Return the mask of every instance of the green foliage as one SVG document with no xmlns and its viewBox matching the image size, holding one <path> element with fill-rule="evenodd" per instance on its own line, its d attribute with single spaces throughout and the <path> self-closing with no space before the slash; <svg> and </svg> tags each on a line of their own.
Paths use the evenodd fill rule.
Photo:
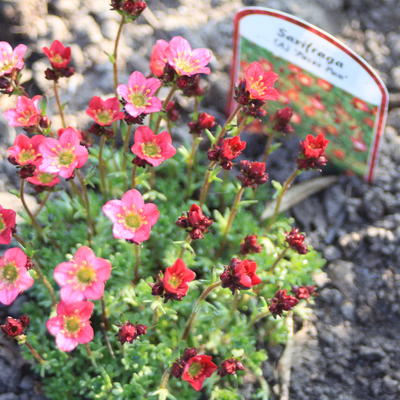
<svg viewBox="0 0 400 400">
<path fill-rule="evenodd" d="M 46 330 L 45 324 L 51 313 L 51 301 L 46 289 L 39 280 L 29 292 L 32 300 L 24 305 L 24 312 L 30 315 L 32 322 L 28 333 L 29 341 L 48 362 L 35 368 L 43 379 L 43 388 L 47 396 L 54 400 L 77 399 L 197 399 L 204 398 L 184 381 L 170 378 L 168 391 L 159 390 L 162 374 L 182 353 L 185 347 L 194 346 L 211 355 L 216 363 L 232 357 L 240 358 L 247 369 L 237 376 L 221 378 L 216 374 L 205 381 L 204 390 L 211 400 L 235 400 L 241 398 L 238 390 L 244 374 L 255 377 L 258 385 L 252 399 L 268 399 L 267 386 L 262 377 L 262 362 L 267 359 L 266 351 L 259 346 L 260 341 L 284 342 L 286 333 L 283 319 L 263 318 L 254 326 L 249 323 L 268 308 L 268 302 L 277 289 L 312 284 L 311 274 L 323 266 L 323 259 L 313 250 L 303 257 L 291 250 L 272 272 L 269 268 L 285 246 L 284 233 L 290 230 L 293 221 L 281 217 L 269 232 L 264 231 L 267 223 L 259 220 L 265 201 L 271 198 L 273 191 L 265 185 L 255 192 L 249 189 L 245 191 L 239 212 L 228 235 L 225 250 L 219 254 L 222 239 L 220 233 L 226 223 L 237 185 L 225 174 L 223 179 L 218 178 L 216 172 L 212 174 L 214 192 L 210 193 L 205 209 L 216 221 L 203 240 L 195 241 L 189 246 L 185 241 L 186 233 L 175 225 L 177 218 L 190 208 L 194 201 L 186 196 L 187 174 L 186 165 L 187 151 L 183 151 L 154 170 L 155 178 L 150 170 L 138 168 L 136 178 L 139 190 L 147 201 L 155 202 L 160 211 L 160 219 L 153 228 L 151 238 L 143 244 L 141 253 L 140 282 L 133 284 L 134 249 L 132 244 L 113 238 L 110 221 L 102 214 L 101 208 L 108 199 L 119 198 L 129 188 L 130 171 L 121 171 L 123 153 L 109 145 L 103 150 L 106 164 L 108 195 L 99 193 L 98 160 L 98 147 L 91 148 L 91 166 L 86 171 L 92 215 L 96 232 L 91 246 L 97 256 L 109 259 L 113 267 L 111 279 L 107 282 L 104 298 L 110 329 L 102 333 L 100 301 L 96 301 L 92 322 L 96 336 L 90 344 L 93 360 L 89 358 L 83 344 L 69 354 L 58 351 L 54 339 Z M 27 224 L 21 226 L 21 236 L 29 243 L 28 250 L 35 253 L 52 285 L 58 289 L 51 274 L 57 264 L 66 260 L 82 245 L 88 245 L 86 211 L 78 196 L 67 186 L 65 191 L 55 192 L 37 218 L 44 228 L 45 244 Z M 233 296 L 229 289 L 217 288 L 202 302 L 188 344 L 180 338 L 195 301 L 206 286 L 218 280 L 223 268 L 239 251 L 241 241 L 247 234 L 257 234 L 264 247 L 262 252 L 248 257 L 256 261 L 263 284 L 253 290 L 243 291 Z M 157 274 L 175 261 L 182 246 L 188 246 L 183 257 L 189 268 L 196 272 L 197 279 L 191 283 L 189 293 L 183 300 L 163 303 L 162 299 L 151 295 L 151 286 Z M 131 344 L 120 345 L 116 337 L 119 325 L 128 320 L 149 326 L 148 333 Z M 200 185 L 206 168 L 201 160 L 193 168 L 193 180 Z M 117 358 L 111 358 L 103 336 L 106 335 Z M 31 354 L 25 349 L 25 358 L 32 359 Z"/>
</svg>

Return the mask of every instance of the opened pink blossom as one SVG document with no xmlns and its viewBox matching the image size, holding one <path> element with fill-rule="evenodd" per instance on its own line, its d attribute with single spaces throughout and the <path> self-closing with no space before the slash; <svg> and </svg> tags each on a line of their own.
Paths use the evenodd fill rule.
<svg viewBox="0 0 400 400">
<path fill-rule="evenodd" d="M 26 268 L 27 260 L 26 254 L 20 248 L 10 248 L 5 252 L 3 257 L 0 258 L 0 304 L 9 305 L 14 302 L 18 295 L 28 289 L 33 285 L 34 281 Z"/>
<path fill-rule="evenodd" d="M 89 247 L 81 246 L 77 251 L 71 261 L 58 264 L 54 271 L 54 279 L 61 287 L 60 295 L 62 300 L 68 303 L 76 301 L 80 301 L 85 299 L 98 300 L 103 296 L 105 283 L 109 278 L 111 273 L 111 265 L 109 261 L 105 259 L 97 257 Z"/>
<path fill-rule="evenodd" d="M 56 346 L 62 351 L 69 352 L 75 349 L 80 344 L 88 343 L 93 339 L 94 335 L 93 329 L 90 323 L 90 319 L 93 309 L 93 303 L 86 301 L 80 301 L 68 303 L 61 301 L 57 306 L 57 316 L 49 319 L 46 324 L 47 329 L 52 335 L 56 337 Z"/>
<path fill-rule="evenodd" d="M 4 244 L 6 245 L 10 243 L 12 238 L 13 231 L 16 225 L 16 212 L 13 210 L 3 208 L 0 204 L 0 244 Z"/>
<path fill-rule="evenodd" d="M 18 97 L 16 107 L 8 110 L 3 113 L 8 122 L 10 126 L 19 127 L 32 127 L 38 125 L 42 117 L 40 108 L 39 103 L 42 97 L 38 95 L 39 96 L 35 96 L 31 99 L 25 96 Z"/>
<path fill-rule="evenodd" d="M 19 134 L 16 138 L 13 145 L 8 150 L 8 154 L 9 158 L 12 162 L 21 166 L 27 165 L 29 164 L 34 165 L 38 165 L 41 160 L 41 154 L 39 150 L 40 143 L 41 145 L 45 139 L 45 136 L 41 135 L 36 135 L 31 138 L 23 134 Z"/>
<path fill-rule="evenodd" d="M 4 41 L 0 41 L 0 77 L 5 75 L 10 74 L 15 70 L 21 70 L 24 66 L 24 60 L 23 58 L 27 50 L 27 46 L 20 44 L 13 49 L 9 43 Z"/>
<path fill-rule="evenodd" d="M 131 74 L 127 85 L 119 85 L 117 89 L 118 94 L 126 101 L 125 108 L 126 112 L 133 117 L 136 117 L 142 114 L 148 114 L 160 111 L 162 107 L 161 101 L 156 97 L 154 95 L 161 85 L 160 79 L 152 78 L 147 78 L 140 72 L 136 71 Z"/>
<path fill-rule="evenodd" d="M 176 154 L 176 149 L 173 147 L 171 135 L 166 131 L 160 133 L 155 135 L 151 129 L 145 126 L 141 126 L 136 129 L 134 136 L 134 143 L 131 149 L 132 153 L 140 158 L 145 160 L 154 167 L 159 166 L 164 161 L 172 157 Z"/>
<path fill-rule="evenodd" d="M 86 110 L 86 114 L 90 116 L 96 123 L 102 126 L 107 126 L 111 125 L 114 121 L 120 120 L 124 118 L 124 113 L 120 111 L 120 103 L 117 97 L 110 98 L 106 100 L 103 100 L 99 97 L 95 96 L 90 100 L 88 109 Z"/>
<path fill-rule="evenodd" d="M 115 238 L 129 240 L 137 244 L 147 240 L 150 236 L 152 226 L 157 222 L 160 214 L 155 204 L 151 203 L 145 203 L 139 191 L 132 189 L 125 193 L 120 200 L 110 200 L 102 208 L 103 212 L 113 223 L 113 234 Z"/>
<path fill-rule="evenodd" d="M 74 173 L 75 168 L 81 168 L 86 162 L 88 158 L 88 152 L 86 148 L 80 144 L 80 138 L 76 131 L 72 128 L 67 128 L 61 135 L 58 140 L 53 138 L 46 138 L 39 148 L 43 158 L 43 160 L 39 168 L 40 171 L 52 174 L 57 174 L 66 179 L 70 178 Z"/>
</svg>

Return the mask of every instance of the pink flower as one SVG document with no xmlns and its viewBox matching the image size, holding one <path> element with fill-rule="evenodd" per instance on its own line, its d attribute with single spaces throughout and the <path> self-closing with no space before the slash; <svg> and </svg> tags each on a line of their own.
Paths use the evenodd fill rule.
<svg viewBox="0 0 400 400">
<path fill-rule="evenodd" d="M 162 103 L 154 94 L 161 85 L 160 79 L 152 78 L 146 79 L 144 75 L 141 72 L 135 71 L 129 77 L 128 85 L 119 85 L 117 89 L 118 94 L 126 101 L 125 109 L 131 116 L 136 117 L 142 114 L 148 114 L 160 111 L 162 107 Z"/>
<path fill-rule="evenodd" d="M 10 209 L 4 209 L 0 204 L 0 244 L 9 244 L 11 241 L 13 230 L 15 229 L 16 221 L 16 212 Z"/>
<path fill-rule="evenodd" d="M 11 46 L 8 42 L 2 41 L 0 43 L 0 77 L 11 73 L 15 70 L 20 70 L 24 67 L 24 62 L 23 58 L 27 49 L 27 46 L 20 44 L 13 50 Z"/>
<path fill-rule="evenodd" d="M 71 60 L 71 47 L 65 47 L 60 41 L 56 40 L 51 44 L 50 49 L 44 46 L 42 50 L 48 58 L 53 68 L 58 69 L 62 69 L 67 67 Z"/>
<path fill-rule="evenodd" d="M 62 128 L 58 129 L 57 133 L 57 137 L 60 138 L 63 133 L 68 130 L 69 131 L 71 132 L 72 131 L 77 134 L 81 143 L 84 139 L 82 132 L 75 128 L 71 127 L 66 127 L 68 128 Z"/>
<path fill-rule="evenodd" d="M 41 172 L 56 174 L 66 179 L 70 178 L 73 174 L 75 168 L 81 168 L 86 162 L 88 158 L 88 152 L 86 147 L 80 145 L 80 138 L 76 131 L 72 128 L 67 128 L 61 135 L 58 140 L 51 138 L 46 138 L 44 142 L 39 147 L 41 154 L 42 152 L 43 160 L 39 168 Z"/>
<path fill-rule="evenodd" d="M 17 102 L 16 108 L 5 111 L 4 114 L 10 126 L 19 127 L 29 127 L 38 125 L 42 116 L 41 111 L 39 107 L 39 102 L 43 96 L 35 96 L 31 99 L 25 96 L 18 97 Z"/>
<path fill-rule="evenodd" d="M 212 54 L 210 50 L 203 48 L 192 50 L 192 49 L 188 41 L 182 37 L 176 36 L 170 41 L 168 46 L 165 50 L 168 64 L 172 67 L 179 76 L 191 76 L 202 73 L 205 74 L 209 74 L 210 70 L 207 66 L 211 60 Z"/>
<path fill-rule="evenodd" d="M 73 350 L 80 344 L 89 343 L 93 338 L 94 334 L 93 329 L 90 323 L 90 319 L 93 309 L 93 303 L 86 301 L 81 301 L 70 303 L 61 302 L 57 306 L 57 316 L 49 319 L 46 324 L 47 329 L 52 335 L 56 337 L 56 343 L 58 348 L 62 351 L 68 352 Z"/>
<path fill-rule="evenodd" d="M 52 174 L 36 170 L 33 176 L 27 178 L 27 181 L 32 184 L 36 186 L 39 186 L 52 187 L 56 185 L 60 182 L 60 180 L 56 174 Z"/>
<path fill-rule="evenodd" d="M 149 203 L 145 204 L 143 199 L 139 191 L 133 189 L 128 191 L 122 196 L 121 200 L 110 200 L 102 208 L 103 212 L 113 223 L 113 234 L 116 239 L 125 239 L 133 242 L 137 244 L 143 242 L 149 238 L 152 226 L 157 222 L 160 214 L 155 204 Z"/>
<path fill-rule="evenodd" d="M 5 252 L 3 257 L 0 258 L 0 304 L 9 305 L 16 299 L 19 294 L 28 289 L 33 285 L 34 281 L 27 271 L 26 266 L 28 259 L 24 252 L 18 248 L 10 248 Z"/>
<path fill-rule="evenodd" d="M 156 44 L 153 47 L 150 59 L 150 67 L 151 71 L 155 76 L 159 77 L 163 75 L 165 66 L 167 62 L 166 50 L 169 44 L 164 40 L 157 40 Z"/>
<path fill-rule="evenodd" d="M 60 294 L 62 301 L 69 303 L 86 299 L 98 300 L 103 296 L 105 283 L 109 279 L 111 272 L 111 265 L 109 261 L 105 259 L 96 257 L 93 251 L 88 247 L 82 245 L 77 251 L 71 261 L 58 264 L 54 271 L 54 279 L 61 287 Z"/>
<path fill-rule="evenodd" d="M 189 288 L 188 283 L 192 281 L 196 278 L 195 272 L 187 268 L 183 260 L 179 258 L 175 261 L 173 266 L 166 268 L 163 279 L 163 286 L 165 293 L 166 298 L 173 298 L 177 300 L 181 300 L 187 293 Z"/>
<path fill-rule="evenodd" d="M 132 153 L 148 162 L 150 164 L 155 167 L 160 165 L 164 161 L 174 156 L 177 150 L 172 145 L 172 139 L 170 134 L 166 131 L 160 133 L 155 135 L 151 129 L 146 126 L 141 126 L 136 129 L 134 137 L 134 143 L 131 149 Z"/>
<path fill-rule="evenodd" d="M 279 100 L 279 93 L 273 86 L 278 77 L 277 73 L 270 71 L 265 71 L 259 62 L 252 62 L 249 66 L 245 71 L 245 75 L 246 89 L 249 91 L 251 99 L 264 101 L 269 100 Z"/>
<path fill-rule="evenodd" d="M 116 97 L 110 98 L 104 101 L 99 97 L 93 96 L 89 103 L 89 107 L 86 111 L 86 114 L 90 116 L 98 124 L 102 126 L 107 126 L 111 125 L 114 121 L 120 120 L 124 118 L 124 113 L 120 111 L 120 103 Z"/>
<path fill-rule="evenodd" d="M 8 153 L 10 161 L 21 166 L 27 165 L 29 164 L 34 165 L 38 165 L 41 159 L 41 155 L 39 151 L 39 147 L 41 143 L 45 140 L 45 136 L 41 135 L 36 135 L 30 138 L 23 134 L 19 134 L 16 138 L 13 145 L 8 149 Z"/>
</svg>

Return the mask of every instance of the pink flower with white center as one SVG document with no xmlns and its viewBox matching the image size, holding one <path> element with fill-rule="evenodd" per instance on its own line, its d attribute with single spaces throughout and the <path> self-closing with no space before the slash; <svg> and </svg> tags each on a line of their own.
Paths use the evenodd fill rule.
<svg viewBox="0 0 400 400">
<path fill-rule="evenodd" d="M 88 301 L 81 301 L 70 303 L 66 303 L 62 301 L 57 305 L 57 316 L 49 319 L 46 324 L 47 329 L 52 335 L 56 337 L 56 346 L 62 351 L 69 352 L 75 349 L 80 344 L 88 343 L 93 339 L 94 335 L 93 329 L 90 323 L 90 318 L 92 314 L 94 305 Z"/>
<path fill-rule="evenodd" d="M 37 126 L 42 118 L 41 111 L 39 107 L 39 103 L 42 97 L 39 95 L 35 96 L 31 99 L 25 96 L 18 97 L 17 102 L 16 108 L 5 111 L 4 114 L 10 126 L 19 127 L 28 127 Z"/>
<path fill-rule="evenodd" d="M 60 180 L 57 175 L 58 174 L 52 174 L 36 170 L 33 176 L 27 178 L 27 181 L 32 184 L 36 186 L 39 186 L 52 187 L 56 185 L 60 182 Z"/>
<path fill-rule="evenodd" d="M 191 46 L 187 40 L 180 36 L 176 36 L 170 41 L 168 46 L 165 50 L 168 64 L 172 67 L 179 76 L 191 76 L 202 73 L 205 74 L 210 74 L 210 70 L 207 66 L 211 60 L 212 54 L 210 50 L 202 48 L 192 50 Z"/>
<path fill-rule="evenodd" d="M 50 48 L 44 47 L 42 49 L 44 53 L 48 58 L 53 68 L 58 69 L 62 69 L 67 67 L 71 60 L 71 47 L 65 47 L 60 41 L 56 40 L 51 44 Z"/>
<path fill-rule="evenodd" d="M 134 71 L 129 78 L 128 85 L 119 85 L 117 89 L 118 94 L 126 101 L 125 109 L 132 117 L 136 117 L 142 114 L 148 114 L 160 111 L 162 108 L 162 102 L 156 97 L 154 95 L 161 85 L 160 79 L 152 78 L 146 78 L 140 71 Z"/>
<path fill-rule="evenodd" d="M 157 221 L 160 214 L 155 204 L 151 203 L 145 203 L 139 191 L 133 189 L 128 191 L 122 196 L 121 200 L 110 200 L 102 208 L 103 212 L 113 223 L 113 234 L 115 238 L 128 240 L 138 244 L 146 240 L 150 237 L 151 228 Z"/>
<path fill-rule="evenodd" d="M 275 82 L 279 76 L 275 72 L 271 71 L 267 71 L 263 69 L 262 65 L 258 62 L 252 62 L 249 66 L 245 71 L 244 77 L 246 84 L 246 89 L 249 91 L 251 99 L 264 101 L 269 100 L 279 100 L 279 93 L 273 86 Z"/>
<path fill-rule="evenodd" d="M 70 178 L 73 175 L 75 168 L 81 168 L 86 162 L 88 158 L 88 151 L 85 146 L 80 145 L 80 138 L 76 131 L 72 128 L 66 128 L 58 140 L 53 138 L 46 138 L 39 148 L 43 158 L 42 162 L 39 168 L 40 172 L 44 172 L 52 174 L 57 174 L 66 179 Z"/>
<path fill-rule="evenodd" d="M 0 244 L 8 244 L 11 242 L 13 230 L 15 229 L 16 223 L 16 212 L 10 209 L 4 209 L 0 204 Z"/>
<path fill-rule="evenodd" d="M 146 126 L 141 126 L 136 129 L 134 137 L 134 143 L 131 149 L 132 153 L 140 158 L 145 160 L 154 167 L 159 166 L 164 161 L 172 157 L 176 154 L 176 150 L 172 145 L 172 139 L 170 134 L 166 131 L 160 133 L 155 135 L 151 129 Z"/>
<path fill-rule="evenodd" d="M 15 70 L 20 70 L 24 67 L 24 62 L 23 58 L 28 47 L 22 44 L 17 46 L 14 50 L 9 43 L 4 41 L 0 41 L 0 77 L 11 73 Z"/>
<path fill-rule="evenodd" d="M 0 304 L 9 305 L 14 302 L 18 295 L 28 289 L 33 285 L 34 281 L 26 269 L 26 265 L 28 260 L 26 255 L 20 248 L 10 248 L 5 252 L 3 257 L 0 258 Z"/>
<path fill-rule="evenodd" d="M 168 47 L 168 42 L 164 40 L 157 40 L 156 44 L 153 47 L 150 59 L 150 67 L 151 71 L 155 76 L 159 77 L 163 75 L 165 66 L 167 62 L 166 50 Z"/>
<path fill-rule="evenodd" d="M 77 251 L 71 261 L 58 264 L 54 271 L 54 279 L 61 287 L 60 294 L 62 301 L 69 303 L 86 299 L 97 300 L 103 296 L 105 283 L 109 278 L 111 273 L 111 265 L 109 261 L 105 259 L 96 257 L 92 249 L 83 245 Z"/>
<path fill-rule="evenodd" d="M 100 97 L 95 96 L 90 100 L 88 109 L 86 110 L 86 114 L 90 116 L 96 123 L 102 126 L 109 126 L 114 122 L 118 120 L 124 119 L 124 113 L 120 111 L 120 104 L 118 98 L 114 97 L 103 101 Z"/>
<path fill-rule="evenodd" d="M 31 138 L 23 134 L 19 134 L 16 138 L 13 145 L 8 149 L 8 153 L 10 161 L 21 166 L 28 165 L 38 165 L 41 160 L 41 155 L 39 151 L 39 147 L 41 143 L 45 140 L 45 136 L 41 135 L 36 135 Z"/>
</svg>

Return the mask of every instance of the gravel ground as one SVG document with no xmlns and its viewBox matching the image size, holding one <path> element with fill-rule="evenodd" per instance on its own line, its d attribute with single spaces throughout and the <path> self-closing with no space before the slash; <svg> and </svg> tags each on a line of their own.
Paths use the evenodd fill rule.
<svg viewBox="0 0 400 400">
<path fill-rule="evenodd" d="M 296 206 L 292 211 L 302 229 L 308 233 L 311 243 L 324 254 L 328 261 L 325 275 L 320 276 L 321 288 L 311 321 L 307 322 L 296 336 L 292 375 L 291 400 L 373 400 L 396 400 L 400 398 L 400 352 L 397 340 L 400 326 L 400 278 L 399 273 L 400 245 L 400 138 L 400 109 L 394 100 L 391 107 L 387 129 L 384 137 L 376 182 L 369 186 L 357 178 L 342 177 L 336 185 Z M 400 93 L 400 66 L 395 64 L 400 55 L 400 0 L 271 0 L 267 1 L 205 0 L 197 3 L 193 13 L 193 0 L 148 1 L 153 13 L 126 28 L 121 45 L 121 80 L 125 79 L 130 71 L 137 69 L 148 71 L 148 56 L 155 39 L 168 39 L 177 34 L 183 35 L 196 47 L 210 47 L 215 55 L 212 66 L 214 73 L 209 77 L 210 89 L 204 106 L 222 119 L 229 80 L 228 75 L 231 57 L 232 16 L 242 6 L 264 6 L 287 11 L 304 18 L 338 36 L 365 58 L 378 70 L 394 97 Z M 108 1 L 92 0 L 2 0 L 0 4 L 1 39 L 15 43 L 23 41 L 29 44 L 31 51 L 29 62 L 31 70 L 30 92 L 42 90 L 50 94 L 49 85 L 40 72 L 46 67 L 40 49 L 55 39 L 72 44 L 74 64 L 78 72 L 71 79 L 69 88 L 62 91 L 62 102 L 68 102 L 67 117 L 71 124 L 88 120 L 83 111 L 92 95 L 112 92 L 112 70 L 105 51 L 111 53 L 119 16 L 108 10 Z M 30 373 L 28 365 L 19 356 L 16 348 L 0 336 L 0 400 L 40 400 L 40 385 Z M 278 159 L 272 160 L 269 167 L 277 179 L 284 180 L 288 171 L 282 161 L 290 158 L 290 149 L 283 149 Z M 15 131 L 7 127 L 0 115 L 0 158 L 5 154 L 4 147 L 13 141 Z M 14 182 L 13 168 L 0 160 L 0 191 Z M 0 308 L 1 321 L 8 314 L 18 315 L 20 304 L 20 299 L 9 309 Z M 273 388 L 277 381 L 270 363 L 265 365 L 265 375 Z M 271 349 L 271 361 L 278 357 L 281 349 Z M 8 101 L 3 96 L 0 100 L 0 108 L 4 109 Z"/>
</svg>

